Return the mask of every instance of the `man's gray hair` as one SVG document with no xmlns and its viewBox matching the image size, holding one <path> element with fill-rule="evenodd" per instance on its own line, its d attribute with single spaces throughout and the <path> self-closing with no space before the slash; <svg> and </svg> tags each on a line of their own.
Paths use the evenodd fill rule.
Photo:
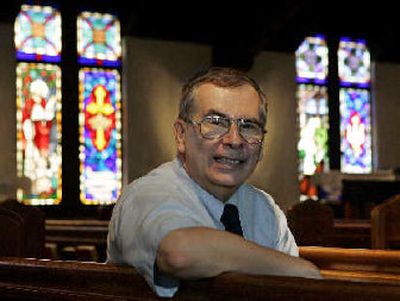
<svg viewBox="0 0 400 301">
<path fill-rule="evenodd" d="M 260 101 L 260 121 L 265 126 L 267 119 L 267 105 L 266 96 L 257 82 L 243 72 L 237 69 L 222 67 L 212 67 L 196 74 L 186 82 L 186 83 L 182 88 L 182 93 L 179 110 L 179 118 L 185 121 L 189 120 L 191 118 L 196 91 L 199 86 L 206 83 L 210 83 L 218 87 L 229 88 L 240 87 L 244 85 L 249 85 L 253 87 L 259 95 Z"/>
</svg>

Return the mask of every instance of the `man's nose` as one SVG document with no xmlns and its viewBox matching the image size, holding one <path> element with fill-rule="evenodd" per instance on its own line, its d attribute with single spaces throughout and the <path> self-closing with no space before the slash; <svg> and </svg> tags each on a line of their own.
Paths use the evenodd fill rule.
<svg viewBox="0 0 400 301">
<path fill-rule="evenodd" d="M 223 139 L 223 143 L 226 144 L 228 144 L 235 147 L 240 146 L 244 143 L 244 141 L 240 134 L 239 128 L 236 122 L 232 122 L 228 132 L 224 135 Z"/>
</svg>

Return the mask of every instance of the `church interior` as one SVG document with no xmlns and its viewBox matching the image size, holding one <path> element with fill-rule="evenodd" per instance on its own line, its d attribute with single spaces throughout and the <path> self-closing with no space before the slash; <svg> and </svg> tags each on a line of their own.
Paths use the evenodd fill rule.
<svg viewBox="0 0 400 301">
<path fill-rule="evenodd" d="M 267 134 L 264 140 L 263 157 L 248 182 L 270 193 L 284 213 L 300 250 L 300 255 L 320 268 L 323 280 L 227 273 L 212 279 L 186 281 L 174 300 L 400 300 L 400 86 L 397 81 L 400 76 L 400 29 L 397 25 L 396 9 L 384 1 L 374 4 L 341 0 L 324 4 L 314 0 L 266 1 L 265 6 L 253 1 L 244 3 L 205 1 L 195 3 L 109 0 L 53 1 L 19 1 L 5 2 L 0 9 L 0 97 L 3 109 L 0 124 L 0 300 L 159 300 L 131 267 L 105 265 L 108 227 L 114 205 L 125 186 L 177 155 L 172 125 L 177 117 L 181 86 L 194 72 L 210 66 L 232 67 L 244 71 L 260 83 L 268 100 Z M 22 12 L 22 8 L 47 7 L 47 11 Z M 345 107 L 346 99 L 355 103 L 350 114 Z M 318 61 L 310 68 L 309 52 Z M 353 72 L 347 82 L 343 67 Z M 318 123 L 309 137 L 306 129 Z M 46 50 L 35 54 L 35 46 Z M 342 59 L 339 53 L 347 53 L 349 57 Z M 366 76 L 358 82 L 357 73 Z M 95 52 L 107 53 L 95 58 Z M 322 66 L 324 71 L 312 69 Z M 343 120 L 350 115 L 347 125 Z"/>
</svg>

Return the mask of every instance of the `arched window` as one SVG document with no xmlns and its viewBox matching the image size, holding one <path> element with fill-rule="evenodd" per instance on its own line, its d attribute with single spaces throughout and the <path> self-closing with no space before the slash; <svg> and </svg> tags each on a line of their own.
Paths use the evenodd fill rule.
<svg viewBox="0 0 400 301">
<path fill-rule="evenodd" d="M 58 64 L 61 59 L 61 19 L 59 11 L 49 6 L 38 6 L 22 5 L 21 10 L 15 21 L 15 40 L 17 63 L 17 80 L 16 84 L 17 106 L 17 172 L 18 180 L 17 197 L 21 202 L 34 205 L 53 205 L 61 202 L 61 175 L 61 140 L 62 136 L 61 129 L 61 70 Z"/>
<path fill-rule="evenodd" d="M 341 171 L 344 173 L 370 173 L 372 170 L 372 153 L 371 120 L 371 100 L 370 85 L 371 81 L 370 66 L 370 54 L 367 48 L 365 40 L 352 40 L 348 38 L 342 38 L 339 43 L 338 54 L 338 66 L 340 89 L 339 100 L 340 98 L 340 114 L 341 118 L 340 123 L 341 145 Z"/>
<path fill-rule="evenodd" d="M 80 165 L 80 201 L 85 204 L 106 204 L 115 203 L 120 193 L 122 181 L 121 116 L 121 102 L 120 73 L 118 69 L 121 57 L 120 28 L 118 19 L 113 15 L 87 12 L 82 12 L 78 17 L 77 23 L 78 55 L 80 65 L 79 76 L 79 97 Z M 99 66 L 108 68 L 97 68 Z"/>
<path fill-rule="evenodd" d="M 324 36 L 315 36 L 311 37 L 307 37 L 299 47 L 296 52 L 297 91 L 298 109 L 299 138 L 298 145 L 299 171 L 299 175 L 301 195 L 305 198 L 316 196 L 316 192 L 312 187 L 308 177 L 312 175 L 319 169 L 327 168 L 329 163 L 328 150 L 328 138 L 329 120 L 328 97 L 327 87 L 328 79 L 328 49 Z"/>
<path fill-rule="evenodd" d="M 60 10 L 52 6 L 22 5 L 15 22 L 15 40 L 17 59 L 17 166 L 19 182 L 17 192 L 19 200 L 27 204 L 38 205 L 50 205 L 61 204 L 69 208 L 78 206 L 74 196 L 80 196 L 80 202 L 85 205 L 107 205 L 115 203 L 120 193 L 122 183 L 121 110 L 121 48 L 120 25 L 117 16 L 107 13 L 93 12 L 86 10 L 71 17 L 71 9 L 67 11 L 68 33 L 61 38 L 61 32 L 67 28 L 60 23 L 64 15 Z M 69 55 L 61 55 L 61 45 L 65 45 Z M 68 148 L 68 153 L 62 151 L 62 145 Z M 75 50 L 70 46 L 73 39 Z M 65 81 L 67 88 L 63 87 Z"/>
<path fill-rule="evenodd" d="M 337 46 L 337 68 L 329 68 L 329 52 L 326 39 L 323 35 L 309 36 L 301 43 L 296 52 L 297 93 L 298 109 L 299 140 L 298 145 L 299 172 L 301 199 L 317 198 L 317 189 L 309 178 L 316 173 L 325 172 L 330 169 L 330 161 L 329 154 L 336 154 L 340 161 L 340 168 L 334 165 L 333 169 L 339 169 L 344 173 L 368 173 L 372 171 L 371 100 L 370 85 L 371 81 L 370 64 L 370 55 L 365 41 L 346 38 L 341 38 Z M 336 125 L 340 130 L 340 146 L 335 149 L 329 149 L 329 140 L 336 133 L 328 130 Z M 336 102 L 339 109 L 338 118 L 329 119 L 332 102 Z M 339 87 L 332 88 L 330 81 L 334 75 Z M 328 70 L 337 70 L 337 74 L 328 74 Z M 335 89 L 339 90 L 331 95 L 327 92 Z"/>
</svg>

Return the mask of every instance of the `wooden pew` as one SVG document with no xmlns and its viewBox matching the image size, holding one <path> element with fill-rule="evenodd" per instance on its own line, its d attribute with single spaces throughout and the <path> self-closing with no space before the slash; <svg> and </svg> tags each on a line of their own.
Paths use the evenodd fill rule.
<svg viewBox="0 0 400 301">
<path fill-rule="evenodd" d="M 338 219 L 335 219 L 334 224 L 335 232 L 334 245 L 331 247 L 350 248 L 371 248 L 371 221 L 369 220 Z"/>
<path fill-rule="evenodd" d="M 391 198 L 386 200 L 381 204 L 374 207 L 371 212 L 371 227 L 372 248 L 377 249 L 400 249 L 400 236 L 399 232 L 400 224 L 400 193 Z"/>
<path fill-rule="evenodd" d="M 45 224 L 46 232 L 46 242 L 65 243 L 69 245 L 78 245 L 82 244 L 95 245 L 105 245 L 108 231 L 108 225 L 109 221 L 97 220 L 55 220 L 47 219 Z"/>
<path fill-rule="evenodd" d="M 79 259 L 86 260 L 86 256 L 79 256 L 79 252 L 82 248 L 86 248 L 90 247 L 94 248 L 94 253 L 91 260 L 100 262 L 104 262 L 106 258 L 106 251 L 108 227 L 109 221 L 104 220 L 58 220 L 48 219 L 45 224 L 46 234 L 46 243 L 50 246 L 55 246 L 58 253 L 57 258 L 52 257 L 49 259 Z M 50 250 L 48 250 L 47 255 L 50 254 Z M 74 250 L 69 254 L 69 250 Z"/>
<path fill-rule="evenodd" d="M 71 259 L 86 259 L 79 256 L 79 249 L 91 246 L 98 252 L 91 259 L 98 262 L 104 262 L 106 258 L 106 251 L 108 227 L 109 220 L 61 220 L 49 219 L 45 222 L 47 251 L 44 258 L 55 259 L 62 259 L 66 260 Z M 334 221 L 334 245 L 331 246 L 350 248 L 369 248 L 371 245 L 371 224 L 369 220 L 347 220 L 343 219 Z M 72 256 L 62 256 L 69 253 Z M 70 249 L 71 253 L 66 252 Z"/>
<path fill-rule="evenodd" d="M 133 268 L 95 263 L 88 263 L 72 261 L 53 261 L 20 259 L 16 258 L 1 258 L 0 263 L 0 300 L 88 300 L 92 301 L 105 300 L 166 300 L 156 296 Z M 217 277 L 194 281 L 183 281 L 180 290 L 172 300 L 235 300 L 308 301 L 348 301 L 352 300 L 363 301 L 381 300 L 390 301 L 400 300 L 400 285 L 392 283 L 363 282 L 328 279 L 319 280 L 293 277 L 271 276 L 259 276 L 230 273 L 226 273 Z"/>
<path fill-rule="evenodd" d="M 344 279 L 362 281 L 374 281 L 400 284 L 400 251 L 392 250 L 349 249 L 343 248 L 309 247 L 300 247 L 300 256 L 312 262 L 321 269 L 321 272 L 324 277 L 332 279 Z"/>
</svg>

